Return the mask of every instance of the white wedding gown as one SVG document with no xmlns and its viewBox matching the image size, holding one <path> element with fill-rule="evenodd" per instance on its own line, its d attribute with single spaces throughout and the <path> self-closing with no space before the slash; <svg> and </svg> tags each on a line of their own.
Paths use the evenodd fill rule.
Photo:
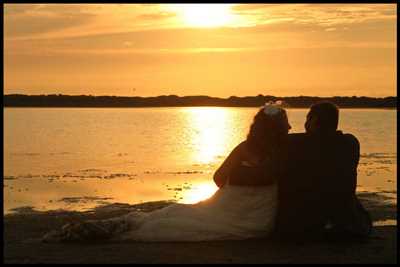
<svg viewBox="0 0 400 267">
<path fill-rule="evenodd" d="M 262 237 L 266 237 L 273 229 L 274 225 L 277 206 L 277 185 L 255 187 L 227 185 L 217 191 L 213 196 L 206 200 L 195 204 L 173 204 L 164 208 L 150 212 L 132 212 L 115 219 L 124 221 L 129 225 L 128 230 L 113 237 L 114 240 L 159 241 L 195 241 L 218 240 L 233 240 Z"/>
<path fill-rule="evenodd" d="M 144 212 L 134 211 L 122 216 L 104 220 L 97 220 L 89 221 L 75 225 L 65 225 L 61 231 L 54 231 L 49 233 L 43 238 L 43 242 L 75 241 L 104 239 L 115 241 L 142 241 L 155 242 L 180 241 L 238 240 L 252 238 L 260 238 L 267 237 L 272 231 L 274 226 L 277 207 L 277 185 L 263 186 L 236 186 L 228 184 L 216 191 L 214 195 L 208 199 L 194 204 L 182 204 L 178 203 L 150 212 Z"/>
</svg>

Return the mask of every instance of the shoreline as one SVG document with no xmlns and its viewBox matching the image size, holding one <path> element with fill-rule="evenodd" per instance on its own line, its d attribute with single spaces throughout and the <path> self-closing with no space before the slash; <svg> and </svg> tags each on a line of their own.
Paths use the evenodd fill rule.
<svg viewBox="0 0 400 267">
<path fill-rule="evenodd" d="M 187 96 L 169 95 L 163 95 L 146 97 L 142 96 L 109 96 L 105 95 L 101 96 L 87 95 L 65 95 L 61 94 L 39 95 L 7 94 L 3 96 L 4 100 L 4 106 L 9 107 L 115 107 L 119 108 L 123 107 L 127 108 L 138 107 L 260 107 L 267 103 L 274 103 L 278 101 L 283 102 L 284 107 L 303 108 L 308 108 L 313 104 L 323 101 L 329 101 L 335 104 L 340 108 L 390 108 L 397 109 L 397 96 L 375 97 L 359 96 L 332 96 L 328 97 L 320 96 L 281 96 L 279 97 L 270 95 L 244 96 L 215 97 L 204 95 L 191 95 Z"/>
<path fill-rule="evenodd" d="M 152 211 L 166 206 L 174 202 L 168 201 L 158 201 L 132 205 L 120 203 L 115 203 L 99 207 L 89 211 L 80 212 L 72 211 L 47 211 L 43 212 L 26 209 L 13 214 L 4 215 L 4 263 L 11 263 L 397 263 L 397 224 L 393 224 L 397 219 L 397 204 L 388 197 L 375 192 L 357 193 L 361 202 L 370 213 L 374 223 L 373 232 L 369 240 L 355 243 L 303 242 L 279 242 L 266 239 L 233 241 L 191 242 L 167 242 L 163 243 L 145 242 L 132 242 L 116 243 L 108 242 L 92 244 L 47 244 L 37 241 L 47 232 L 58 228 L 67 222 L 91 219 L 104 219 L 122 215 L 134 210 Z M 389 222 L 388 224 L 376 222 Z"/>
</svg>

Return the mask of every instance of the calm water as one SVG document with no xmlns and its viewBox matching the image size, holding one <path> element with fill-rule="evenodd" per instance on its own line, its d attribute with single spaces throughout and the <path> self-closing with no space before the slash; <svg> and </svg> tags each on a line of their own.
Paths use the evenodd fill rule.
<svg viewBox="0 0 400 267">
<path fill-rule="evenodd" d="M 133 109 L 95 108 L 4 108 L 4 203 L 5 213 L 16 207 L 31 206 L 39 210 L 58 209 L 87 209 L 101 204 L 118 202 L 131 204 L 149 201 L 171 199 L 184 203 L 194 203 L 211 195 L 217 189 L 212 180 L 212 175 L 224 159 L 234 147 L 245 138 L 257 108 L 229 108 L 196 107 L 192 108 L 137 108 Z M 345 132 L 349 132 L 357 136 L 361 144 L 361 159 L 359 167 L 358 191 L 379 191 L 396 197 L 397 174 L 396 110 L 345 109 L 340 111 L 339 128 Z M 288 115 L 292 128 L 291 132 L 302 132 L 307 109 L 288 109 Z"/>
</svg>

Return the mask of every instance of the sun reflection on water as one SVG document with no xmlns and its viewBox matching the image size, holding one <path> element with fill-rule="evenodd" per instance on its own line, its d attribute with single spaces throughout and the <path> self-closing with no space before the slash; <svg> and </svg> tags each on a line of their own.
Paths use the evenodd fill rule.
<svg viewBox="0 0 400 267">
<path fill-rule="evenodd" d="M 190 108 L 186 110 L 190 117 L 192 128 L 193 126 L 192 137 L 190 135 L 191 141 L 195 148 L 192 156 L 195 163 L 208 164 L 214 162 L 217 156 L 225 155 L 230 144 L 229 131 L 230 127 L 229 122 L 230 115 L 230 110 L 214 107 L 204 107 L 200 108 L 196 107 L 197 108 Z"/>
<path fill-rule="evenodd" d="M 213 195 L 218 189 L 218 187 L 211 181 L 209 182 L 205 182 L 194 185 L 191 189 L 183 192 L 181 197 L 183 198 L 178 202 L 180 203 L 189 204 L 193 204 L 198 202 L 207 199 Z"/>
<path fill-rule="evenodd" d="M 191 147 L 189 156 L 191 163 L 203 165 L 212 165 L 215 170 L 218 164 L 226 157 L 237 142 L 238 136 L 237 132 L 231 132 L 235 129 L 240 132 L 235 123 L 238 123 L 235 112 L 231 109 L 218 107 L 195 107 L 184 109 L 185 115 L 190 125 L 190 129 L 186 138 Z M 190 189 L 183 191 L 180 195 L 180 203 L 191 204 L 204 200 L 212 196 L 218 188 L 213 181 L 213 170 L 206 179 L 194 184 Z"/>
</svg>

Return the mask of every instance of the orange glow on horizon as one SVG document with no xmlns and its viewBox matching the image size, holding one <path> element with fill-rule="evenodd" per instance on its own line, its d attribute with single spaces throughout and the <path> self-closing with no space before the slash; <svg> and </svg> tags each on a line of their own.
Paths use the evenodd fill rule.
<svg viewBox="0 0 400 267">
<path fill-rule="evenodd" d="M 397 4 L 216 4 L 4 4 L 4 94 L 55 94 L 78 95 L 155 96 L 172 94 L 181 96 L 204 95 L 219 97 L 269 95 L 282 96 L 366 96 L 381 97 L 397 95 L 396 34 Z"/>
</svg>

